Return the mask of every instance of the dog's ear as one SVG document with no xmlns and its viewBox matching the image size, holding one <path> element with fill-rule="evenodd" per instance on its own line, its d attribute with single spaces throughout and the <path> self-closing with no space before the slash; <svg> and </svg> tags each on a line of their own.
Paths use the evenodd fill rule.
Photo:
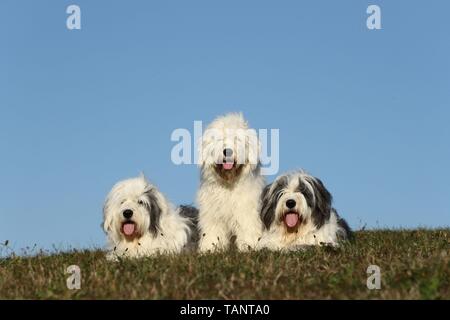
<svg viewBox="0 0 450 320">
<path fill-rule="evenodd" d="M 312 178 L 310 181 L 312 186 L 314 190 L 315 204 L 313 211 L 313 219 L 315 224 L 318 229 L 330 218 L 330 214 L 332 206 L 332 196 L 330 192 L 326 188 L 320 179 L 316 178 Z"/>
<path fill-rule="evenodd" d="M 109 203 L 109 199 L 107 199 L 103 207 L 103 220 L 102 227 L 104 231 L 107 235 L 112 228 L 113 216 L 110 212 L 109 214 L 109 207 L 110 207 Z"/>
<path fill-rule="evenodd" d="M 248 161 L 255 169 L 259 164 L 261 149 L 261 145 L 257 135 L 256 130 L 252 129 L 248 129 L 247 131 L 246 142 L 246 150 L 248 150 Z"/>
<path fill-rule="evenodd" d="M 281 194 L 284 188 L 286 188 L 288 184 L 288 180 L 286 176 L 281 176 L 275 180 L 272 184 L 267 185 L 263 190 L 261 197 L 261 205 L 260 216 L 266 228 L 269 230 L 276 217 L 276 208 Z"/>
<path fill-rule="evenodd" d="M 158 200 L 155 194 L 153 189 L 151 189 L 145 193 L 148 199 L 147 211 L 148 211 L 150 218 L 150 224 L 149 229 L 150 233 L 154 236 L 158 234 L 160 218 L 161 216 L 162 210 Z"/>
<path fill-rule="evenodd" d="M 223 141 L 223 135 L 222 131 L 215 128 L 207 128 L 203 134 L 199 139 L 197 144 L 198 148 L 197 152 L 198 156 L 197 162 L 199 167 L 203 167 L 206 163 L 213 163 L 218 157 L 218 156 L 222 154 L 223 150 L 222 146 L 217 143 L 217 141 Z"/>
<path fill-rule="evenodd" d="M 272 223 L 273 223 L 275 216 L 275 210 L 277 202 L 275 197 L 272 196 L 273 192 L 271 192 L 272 184 L 268 184 L 263 190 L 261 196 L 261 202 L 260 217 L 265 226 L 267 230 L 269 230 Z"/>
</svg>

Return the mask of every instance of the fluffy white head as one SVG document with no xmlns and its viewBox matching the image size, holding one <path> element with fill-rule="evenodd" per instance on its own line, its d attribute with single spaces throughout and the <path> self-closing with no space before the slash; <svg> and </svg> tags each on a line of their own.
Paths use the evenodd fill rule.
<svg viewBox="0 0 450 320">
<path fill-rule="evenodd" d="M 167 202 L 162 194 L 142 176 L 126 180 L 116 183 L 108 195 L 105 202 L 103 212 L 104 219 L 103 228 L 113 242 L 128 241 L 132 242 L 148 234 L 155 236 L 159 229 L 160 217 L 168 211 Z"/>
<path fill-rule="evenodd" d="M 262 194 L 262 202 L 261 217 L 267 229 L 270 229 L 273 224 L 285 228 L 286 233 L 298 232 L 299 229 L 305 226 L 313 227 L 317 229 L 321 227 L 330 217 L 332 199 L 331 195 L 320 180 L 302 171 L 298 171 L 278 177 L 274 182 L 266 187 Z"/>
<path fill-rule="evenodd" d="M 248 124 L 241 113 L 232 113 L 216 118 L 206 129 L 201 139 L 199 154 L 199 162 L 204 180 L 214 179 L 226 184 L 232 184 L 243 177 L 256 172 L 259 168 L 260 163 L 259 158 L 260 147 L 256 131 L 249 128 Z"/>
</svg>

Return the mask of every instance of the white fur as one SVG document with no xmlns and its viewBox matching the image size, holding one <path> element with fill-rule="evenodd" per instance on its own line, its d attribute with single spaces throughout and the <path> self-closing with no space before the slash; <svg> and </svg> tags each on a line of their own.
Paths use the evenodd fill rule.
<svg viewBox="0 0 450 320">
<path fill-rule="evenodd" d="M 262 223 L 259 216 L 259 200 L 261 192 L 265 184 L 264 179 L 260 174 L 259 152 L 260 148 L 255 132 L 250 130 L 242 114 L 231 113 L 216 119 L 208 126 L 202 138 L 200 155 L 201 183 L 197 196 L 197 200 L 199 207 L 199 221 L 200 237 L 199 250 L 202 252 L 228 248 L 232 236 L 236 237 L 236 245 L 239 250 L 247 250 L 255 247 L 262 232 Z M 226 182 L 215 172 L 214 165 L 221 162 L 223 158 L 222 152 L 224 148 L 233 148 L 235 160 L 243 165 L 241 173 L 232 181 Z M 211 135 L 214 130 L 220 137 Z M 245 134 L 234 134 L 238 131 Z"/>
<path fill-rule="evenodd" d="M 301 249 L 306 246 L 317 245 L 327 245 L 338 246 L 340 237 L 347 238 L 348 234 L 343 227 L 337 223 L 339 218 L 336 212 L 331 206 L 331 198 L 329 204 L 329 217 L 319 229 L 313 222 L 312 216 L 315 209 L 309 206 L 303 193 L 298 190 L 300 180 L 308 190 L 314 196 L 314 202 L 319 201 L 317 191 L 313 184 L 319 180 L 302 171 L 298 171 L 283 175 L 277 178 L 272 184 L 268 186 L 268 197 L 272 197 L 272 200 L 276 201 L 275 212 L 273 221 L 268 230 L 266 229 L 257 246 L 258 249 L 265 248 L 272 250 L 296 250 Z M 304 222 L 298 227 L 297 232 L 288 232 L 286 227 L 282 220 L 284 214 L 293 211 L 298 212 Z M 287 208 L 286 201 L 290 199 L 295 200 L 296 204 L 294 208 Z M 284 186 L 276 194 L 275 191 L 279 186 Z M 263 206 L 268 204 L 263 200 Z"/>
<path fill-rule="evenodd" d="M 107 235 L 108 241 L 108 251 L 107 258 L 111 260 L 115 260 L 119 257 L 134 258 L 147 256 L 158 253 L 177 253 L 183 250 L 188 241 L 190 230 L 188 226 L 189 222 L 186 218 L 182 217 L 174 207 L 155 186 L 149 183 L 143 175 L 139 177 L 130 179 L 119 182 L 113 187 L 106 199 L 103 212 L 104 216 L 103 228 Z M 127 209 L 133 210 L 134 213 L 132 219 L 140 233 L 140 237 L 134 239 L 128 240 L 121 231 L 122 224 L 125 220 L 122 213 Z M 150 220 L 149 207 L 151 199 L 146 195 L 151 194 L 160 211 L 160 216 L 156 234 L 150 233 Z"/>
</svg>

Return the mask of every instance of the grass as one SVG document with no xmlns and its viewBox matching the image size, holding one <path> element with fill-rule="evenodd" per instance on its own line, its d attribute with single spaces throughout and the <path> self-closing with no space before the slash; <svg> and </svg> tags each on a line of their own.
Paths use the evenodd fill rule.
<svg viewBox="0 0 450 320">
<path fill-rule="evenodd" d="M 194 254 L 184 254 L 177 256 L 161 256 L 134 261 L 106 262 L 103 251 L 75 251 L 50 255 L 42 254 L 31 257 L 11 256 L 0 260 L 0 299 L 193 299 L 409 299 L 450 299 L 450 229 L 432 230 L 357 231 L 355 241 L 336 249 L 326 247 L 309 249 L 303 252 L 285 253 L 263 251 L 259 252 L 241 253 L 233 251 L 204 255 Z M 73 263 L 81 268 L 81 290 L 67 290 L 65 269 Z M 369 290 L 366 286 L 368 265 L 378 265 L 381 269 L 381 290 Z"/>
</svg>

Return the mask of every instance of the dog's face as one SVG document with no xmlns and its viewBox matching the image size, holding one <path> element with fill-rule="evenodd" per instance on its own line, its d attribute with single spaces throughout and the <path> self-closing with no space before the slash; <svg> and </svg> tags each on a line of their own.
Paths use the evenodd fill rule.
<svg viewBox="0 0 450 320">
<path fill-rule="evenodd" d="M 264 188 L 261 198 L 261 218 L 266 228 L 270 229 L 273 224 L 283 227 L 287 233 L 294 233 L 304 226 L 312 224 L 318 229 L 329 219 L 331 208 L 332 197 L 321 181 L 303 172 L 296 172 L 279 177 L 271 184 Z"/>
<path fill-rule="evenodd" d="M 203 174 L 208 174 L 220 179 L 222 182 L 230 184 L 237 180 L 241 176 L 247 174 L 259 167 L 259 144 L 255 130 L 249 129 L 247 124 L 241 114 L 230 114 L 219 118 L 212 122 L 205 131 L 202 137 L 200 155 L 200 164 Z"/>
<path fill-rule="evenodd" d="M 162 196 L 156 188 L 148 183 L 144 177 L 140 177 L 122 181 L 116 184 L 109 193 L 104 206 L 104 221 L 103 225 L 104 231 L 112 237 L 116 241 L 126 240 L 127 241 L 134 241 L 149 233 L 156 236 L 158 230 L 160 217 L 164 209 Z"/>
</svg>

